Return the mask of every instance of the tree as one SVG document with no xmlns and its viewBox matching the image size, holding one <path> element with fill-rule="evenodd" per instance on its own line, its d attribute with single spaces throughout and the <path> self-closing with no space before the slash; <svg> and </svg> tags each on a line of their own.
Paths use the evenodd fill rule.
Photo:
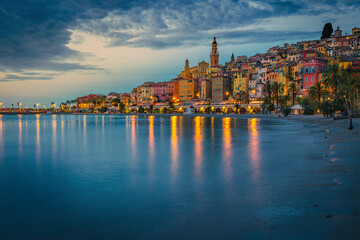
<svg viewBox="0 0 360 240">
<path fill-rule="evenodd" d="M 264 89 L 266 93 L 267 92 L 268 93 L 268 97 L 270 101 L 269 105 L 270 103 L 271 105 L 271 91 L 272 93 L 271 85 L 269 81 L 267 81 Z"/>
<path fill-rule="evenodd" d="M 108 107 L 104 106 L 100 108 L 100 112 L 103 113 L 107 111 L 108 109 Z"/>
<path fill-rule="evenodd" d="M 333 105 L 331 101 L 329 100 L 323 100 L 320 105 L 320 109 L 322 113 L 325 116 L 323 117 L 327 117 L 331 116 L 333 108 L 332 107 Z"/>
<path fill-rule="evenodd" d="M 285 117 L 289 115 L 291 111 L 291 108 L 288 106 L 283 109 L 283 113 Z"/>
<path fill-rule="evenodd" d="M 310 115 L 314 114 L 314 108 L 313 104 L 309 98 L 306 97 L 301 100 L 300 104 L 304 109 L 304 115 Z"/>
<path fill-rule="evenodd" d="M 311 86 L 308 93 L 310 97 L 311 98 L 318 101 L 320 103 L 324 96 L 328 94 L 328 92 L 323 85 L 319 82 L 318 81 L 315 85 Z"/>
<path fill-rule="evenodd" d="M 352 72 L 352 68 L 349 68 L 345 70 L 348 74 L 347 76 L 341 84 L 340 87 L 340 92 L 345 95 L 343 95 L 341 99 L 343 100 L 347 113 L 348 114 L 350 123 L 349 124 L 349 130 L 353 129 L 352 119 L 357 110 L 357 102 L 359 98 L 357 86 L 358 82 L 358 72 Z"/>
<path fill-rule="evenodd" d="M 144 109 L 141 105 L 138 109 L 138 113 L 144 113 Z"/>
<path fill-rule="evenodd" d="M 119 103 L 118 104 L 118 105 L 120 113 L 124 113 L 125 109 L 125 104 L 121 102 Z"/>
<path fill-rule="evenodd" d="M 333 107 L 334 113 L 339 106 L 338 91 L 338 89 L 343 82 L 348 78 L 349 74 L 347 71 L 345 71 L 343 67 L 341 67 L 337 64 L 330 64 L 324 72 L 322 78 L 324 85 L 328 88 L 333 91 L 334 95 Z"/>
<path fill-rule="evenodd" d="M 275 82 L 271 85 L 271 89 L 274 94 L 275 94 L 277 106 L 276 107 L 278 112 L 279 106 L 279 96 L 282 92 L 283 94 L 284 88 L 282 83 Z"/>
<path fill-rule="evenodd" d="M 321 39 L 329 38 L 333 32 L 333 28 L 331 23 L 326 23 L 324 26 L 322 33 Z"/>
<path fill-rule="evenodd" d="M 292 105 L 295 105 L 295 99 L 297 95 L 298 91 L 298 87 L 296 83 L 295 82 L 291 82 L 293 83 L 290 83 L 288 90 L 291 94 L 292 98 Z"/>
<path fill-rule="evenodd" d="M 345 75 L 347 75 L 343 68 L 341 67 L 337 64 L 330 64 L 323 73 L 322 80 L 324 84 L 326 87 L 331 89 L 335 94 L 336 97 L 337 91 L 339 86 L 342 82 L 347 76 Z"/>
</svg>

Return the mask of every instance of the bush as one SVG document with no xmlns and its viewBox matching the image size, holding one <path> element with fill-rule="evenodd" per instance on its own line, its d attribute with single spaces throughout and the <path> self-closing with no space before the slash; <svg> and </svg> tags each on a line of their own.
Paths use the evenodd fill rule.
<svg viewBox="0 0 360 240">
<path fill-rule="evenodd" d="M 315 111 L 312 105 L 306 105 L 304 109 L 304 115 L 313 115 Z"/>
<path fill-rule="evenodd" d="M 141 105 L 138 109 L 138 113 L 144 113 L 145 110 Z"/>
<path fill-rule="evenodd" d="M 332 102 L 328 100 L 325 100 L 321 102 L 320 106 L 320 110 L 326 118 L 327 117 L 328 117 L 332 115 L 333 111 L 333 104 Z"/>
<path fill-rule="evenodd" d="M 102 113 L 103 113 L 107 111 L 108 109 L 108 107 L 104 107 L 106 106 L 102 107 L 98 110 Z"/>
<path fill-rule="evenodd" d="M 283 113 L 285 117 L 289 115 L 291 111 L 291 108 L 288 106 L 283 109 Z"/>
<path fill-rule="evenodd" d="M 210 106 L 206 107 L 205 112 L 205 113 L 210 114 L 211 112 L 211 107 Z"/>
</svg>

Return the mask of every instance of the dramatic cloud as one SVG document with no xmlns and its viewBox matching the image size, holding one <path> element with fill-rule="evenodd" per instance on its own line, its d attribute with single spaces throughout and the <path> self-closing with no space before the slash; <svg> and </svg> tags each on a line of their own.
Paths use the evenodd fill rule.
<svg viewBox="0 0 360 240">
<path fill-rule="evenodd" d="M 13 71 L 21 71 L 24 69 L 33 69 L 63 71 L 71 71 L 81 69 L 93 70 L 98 68 L 91 66 L 84 66 L 79 63 L 82 59 L 83 53 L 78 52 L 68 48 L 66 46 L 70 40 L 71 34 L 70 30 L 78 18 L 87 19 L 95 19 L 105 17 L 108 11 L 114 7 L 124 9 L 129 8 L 132 1 L 109 1 L 99 4 L 95 1 L 87 1 L 29 0 L 18 1 L 8 0 L 2 0 L 0 4 L 0 66 L 2 70 Z"/>
<path fill-rule="evenodd" d="M 300 16 L 306 24 L 306 19 L 315 16 L 322 16 L 317 26 L 323 25 L 322 20 L 336 19 L 340 15 L 348 14 L 355 11 L 359 5 L 359 1 L 311 1 L 307 0 L 299 1 L 247 1 L 243 0 L 235 1 L 230 0 L 218 1 L 209 0 L 191 1 L 172 1 L 168 0 L 152 1 L 111 1 L 80 0 L 76 1 L 64 0 L 25 0 L 21 1 L 3 0 L 0 4 L 0 67 L 5 71 L 11 71 L 15 72 L 30 69 L 61 71 L 88 70 L 100 70 L 95 66 L 83 66 L 81 62 L 85 53 L 76 51 L 67 47 L 68 42 L 72 39 L 74 44 L 81 44 L 82 40 L 81 36 L 70 38 L 73 30 L 93 34 L 102 38 L 105 44 L 109 47 L 119 46 L 146 47 L 157 49 L 204 44 L 212 34 L 220 34 L 225 43 L 233 44 L 236 40 L 240 43 L 249 42 L 274 41 L 291 36 L 315 37 L 321 29 L 310 28 L 299 31 L 296 28 L 301 22 L 294 26 L 276 21 L 276 17 Z M 271 29 L 261 25 L 267 22 L 277 24 Z M 277 34 L 274 28 L 288 26 Z M 223 29 L 233 29 L 238 29 L 222 34 Z"/>
<path fill-rule="evenodd" d="M 95 19 L 78 19 L 75 29 L 103 37 L 108 47 L 120 46 L 141 47 L 148 47 L 156 49 L 173 48 L 171 47 L 202 45 L 209 39 L 209 35 L 216 34 L 226 41 L 237 39 L 239 43 L 249 43 L 266 41 L 273 42 L 283 39 L 292 39 L 301 35 L 302 38 L 319 38 L 324 21 L 334 20 L 340 16 L 354 13 L 354 8 L 359 7 L 359 2 L 349 1 L 287 1 L 234 1 L 230 0 L 218 1 L 207 0 L 184 3 L 163 0 L 156 2 L 150 7 L 137 6 L 127 10 L 119 9 L 111 11 L 103 18 Z M 287 21 L 279 22 L 277 18 L 293 17 L 298 21 L 290 25 Z M 312 19 L 317 16 L 317 22 L 309 23 L 308 19 Z M 222 35 L 224 29 L 235 29 Z M 234 41 L 227 41 L 233 44 Z M 285 31 L 289 32 L 287 36 Z"/>
</svg>

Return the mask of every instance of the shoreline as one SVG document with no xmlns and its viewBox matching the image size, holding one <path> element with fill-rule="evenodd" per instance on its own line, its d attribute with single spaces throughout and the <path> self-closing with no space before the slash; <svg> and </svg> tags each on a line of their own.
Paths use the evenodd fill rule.
<svg viewBox="0 0 360 240">
<path fill-rule="evenodd" d="M 322 115 L 289 115 L 285 117 L 283 114 L 265 114 L 204 114 L 206 113 L 198 114 L 169 113 L 168 114 L 158 113 L 63 113 L 24 113 L 4 112 L 0 112 L 0 115 L 100 115 L 119 116 L 123 115 L 146 116 L 175 116 L 194 117 L 198 116 L 205 117 L 209 117 L 224 118 L 226 117 L 242 119 L 250 119 L 254 118 L 263 119 L 273 119 L 293 121 L 309 123 L 315 124 L 317 123 L 322 124 L 318 127 L 326 125 L 330 127 L 331 126 L 336 128 L 348 130 L 349 119 L 340 119 L 326 118 Z M 353 118 L 353 122 L 354 128 L 352 131 L 357 131 L 358 128 L 360 128 L 360 118 Z"/>
</svg>

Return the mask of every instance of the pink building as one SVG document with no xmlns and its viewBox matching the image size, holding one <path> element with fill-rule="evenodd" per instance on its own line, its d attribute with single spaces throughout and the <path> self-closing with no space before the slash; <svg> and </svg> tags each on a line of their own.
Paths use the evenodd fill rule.
<svg viewBox="0 0 360 240">
<path fill-rule="evenodd" d="M 154 85 L 154 96 L 157 96 L 160 102 L 161 101 L 165 101 L 168 97 L 168 82 L 159 82 Z"/>
<path fill-rule="evenodd" d="M 305 96 L 309 88 L 317 83 L 321 81 L 322 73 L 326 68 L 327 66 L 327 61 L 325 58 L 315 57 L 307 57 L 309 58 L 304 58 L 299 61 L 300 79 L 300 83 L 302 87 L 302 92 L 304 96 Z"/>
</svg>

